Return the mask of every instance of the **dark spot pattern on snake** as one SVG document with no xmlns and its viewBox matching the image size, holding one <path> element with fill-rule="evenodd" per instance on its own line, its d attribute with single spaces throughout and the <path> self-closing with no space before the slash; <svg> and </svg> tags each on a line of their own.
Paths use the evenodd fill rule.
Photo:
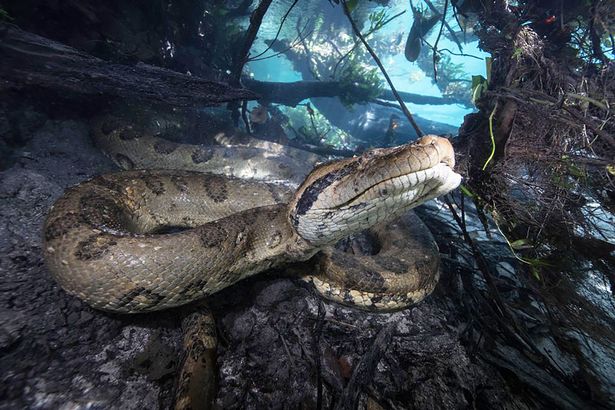
<svg viewBox="0 0 615 410">
<path fill-rule="evenodd" d="M 374 262 L 383 268 L 391 272 L 398 274 L 403 274 L 408 272 L 410 266 L 403 261 L 399 259 L 394 257 L 388 256 L 375 255 L 373 258 Z"/>
<path fill-rule="evenodd" d="M 107 178 L 105 176 L 101 176 L 94 178 L 91 182 L 95 185 L 106 188 L 112 191 L 117 193 L 121 193 L 123 189 L 121 185 L 111 179 Z"/>
<path fill-rule="evenodd" d="M 188 184 L 185 178 L 181 176 L 177 175 L 172 175 L 170 179 L 172 183 L 178 191 L 183 192 L 187 192 L 188 190 Z"/>
<path fill-rule="evenodd" d="M 221 244 L 221 243 L 227 239 L 228 233 L 222 225 L 216 222 L 212 222 L 203 225 L 197 228 L 201 241 L 206 248 L 211 248 Z"/>
<path fill-rule="evenodd" d="M 164 186 L 164 183 L 158 178 L 155 176 L 151 175 L 144 178 L 144 182 L 148 189 L 150 189 L 154 194 L 158 196 L 163 194 L 167 191 L 166 190 Z"/>
<path fill-rule="evenodd" d="M 201 359 L 205 359 L 205 353 L 206 348 L 202 340 L 198 336 L 197 334 L 193 334 L 191 340 L 191 348 L 189 351 L 190 358 L 195 362 L 201 361 Z"/>
<path fill-rule="evenodd" d="M 122 223 L 124 219 L 124 214 L 122 209 L 115 201 L 108 197 L 94 193 L 90 193 L 80 197 L 80 204 L 81 214 L 85 222 L 96 228 L 108 228 L 118 230 L 122 229 Z"/>
<path fill-rule="evenodd" d="M 270 208 L 263 210 L 262 213 L 268 221 L 276 221 L 278 218 L 280 214 L 279 208 L 277 207 L 270 207 Z M 250 220 L 245 222 L 250 223 Z"/>
<path fill-rule="evenodd" d="M 225 201 L 228 197 L 228 188 L 226 179 L 224 177 L 211 175 L 204 179 L 204 187 L 207 194 L 214 202 L 219 203 Z"/>
<path fill-rule="evenodd" d="M 342 252 L 338 252 L 336 255 L 336 264 L 344 268 L 347 273 L 342 280 L 344 286 L 351 289 L 355 288 L 359 288 L 362 290 L 368 290 L 372 292 L 385 292 L 387 289 L 385 280 L 380 273 L 367 268 L 363 265 L 355 258 Z"/>
<path fill-rule="evenodd" d="M 371 298 L 371 302 L 375 304 L 378 303 L 380 303 L 384 298 L 385 297 L 381 295 L 377 295 L 372 297 Z"/>
<path fill-rule="evenodd" d="M 210 149 L 205 147 L 198 147 L 192 152 L 191 157 L 193 163 L 198 164 L 206 162 L 210 160 L 213 156 L 213 150 Z"/>
<path fill-rule="evenodd" d="M 152 307 L 157 306 L 160 302 L 164 300 L 164 296 L 157 293 L 155 291 L 149 290 L 143 287 L 138 287 L 125 294 L 118 300 L 117 305 L 119 307 L 126 307 L 132 305 L 137 305 L 144 304 Z"/>
<path fill-rule="evenodd" d="M 197 295 L 202 293 L 208 282 L 207 278 L 200 278 L 193 282 L 188 284 L 177 293 L 181 296 Z"/>
<path fill-rule="evenodd" d="M 75 257 L 80 260 L 85 261 L 100 258 L 107 253 L 109 249 L 117 244 L 114 238 L 107 235 L 93 235 L 78 243 L 75 253 Z"/>
<path fill-rule="evenodd" d="M 167 155 L 171 153 L 177 149 L 179 144 L 165 140 L 161 139 L 154 144 L 154 149 L 156 153 Z"/>
<path fill-rule="evenodd" d="M 73 213 L 69 213 L 65 215 L 56 219 L 52 222 L 48 224 L 45 230 L 45 240 L 48 241 L 58 238 L 66 234 L 71 230 L 78 227 L 83 223 L 79 215 Z"/>
<path fill-rule="evenodd" d="M 126 141 L 131 140 L 137 139 L 141 136 L 131 127 L 127 127 L 120 131 L 119 136 L 120 140 Z"/>
<path fill-rule="evenodd" d="M 135 165 L 133 161 L 128 157 L 125 155 L 118 153 L 117 152 L 114 156 L 115 161 L 120 167 L 124 169 L 129 170 L 135 169 Z"/>
</svg>

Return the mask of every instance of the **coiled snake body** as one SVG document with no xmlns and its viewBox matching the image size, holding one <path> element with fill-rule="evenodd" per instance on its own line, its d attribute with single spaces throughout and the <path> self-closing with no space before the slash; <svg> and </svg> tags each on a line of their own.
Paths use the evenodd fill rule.
<svg viewBox="0 0 615 410">
<path fill-rule="evenodd" d="M 228 163 L 229 149 L 172 143 L 151 134 L 136 133 L 130 125 L 105 120 L 96 124 L 94 133 L 96 141 L 119 166 L 132 170 L 99 176 L 68 189 L 52 208 L 44 226 L 44 255 L 51 274 L 64 289 L 97 309 L 125 313 L 154 311 L 190 303 L 264 270 L 314 258 L 307 278 L 325 298 L 367 309 L 396 309 L 420 301 L 434 289 L 438 278 L 439 253 L 430 232 L 409 209 L 457 187 L 461 177 L 453 171 L 454 156 L 451 144 L 444 138 L 428 136 L 411 145 L 369 151 L 358 157 L 330 162 L 314 168 L 294 192 L 282 185 L 263 183 L 216 174 L 196 173 L 197 169 L 273 180 L 299 177 L 307 171 L 292 160 L 315 158 L 285 147 L 267 145 L 264 157 L 253 156 L 262 148 L 238 148 L 239 158 Z M 175 409 L 211 408 L 215 398 L 215 333 L 211 315 L 200 307 L 184 318 L 184 354 L 178 372 Z M 376 255 L 353 255 L 331 248 L 338 240 L 368 228 L 378 245 Z M 185 170 L 134 170 L 143 167 L 166 168 L 179 166 Z"/>
<path fill-rule="evenodd" d="M 454 156 L 451 144 L 443 138 L 428 135 L 414 144 L 387 149 L 375 149 L 357 157 L 330 162 L 316 167 L 294 193 L 280 186 L 212 174 L 173 170 L 134 170 L 99 176 L 67 190 L 50 211 L 44 230 L 44 253 L 49 270 L 64 289 L 96 308 L 125 313 L 153 311 L 185 304 L 213 293 L 255 273 L 294 262 L 307 260 L 344 237 L 371 227 L 382 248 L 377 255 L 357 257 L 337 251 L 324 252 L 318 258 L 312 280 L 320 292 L 330 299 L 374 309 L 398 308 L 419 301 L 433 290 L 438 277 L 438 256 L 430 236 L 417 218 L 395 219 L 417 205 L 450 191 L 460 183 L 460 176 L 453 171 Z M 194 146 L 182 147 L 187 157 L 196 152 Z M 179 148 L 168 146 L 166 152 L 170 154 Z M 117 138 L 121 134 L 109 131 L 108 136 Z M 157 141 L 151 138 L 143 142 L 153 144 Z"/>
</svg>

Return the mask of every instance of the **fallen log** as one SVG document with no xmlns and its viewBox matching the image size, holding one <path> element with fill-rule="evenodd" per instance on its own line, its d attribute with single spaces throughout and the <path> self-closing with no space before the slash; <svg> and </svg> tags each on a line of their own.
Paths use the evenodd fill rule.
<svg viewBox="0 0 615 410">
<path fill-rule="evenodd" d="M 0 91 L 11 89 L 29 87 L 41 87 L 59 91 L 90 95 L 105 95 L 150 102 L 156 102 L 183 107 L 199 105 L 204 106 L 211 106 L 226 102 L 247 99 L 256 99 L 258 96 L 249 90 L 231 87 L 224 83 L 209 80 L 142 63 L 132 66 L 108 62 L 63 44 L 20 29 L 12 24 L 0 23 Z"/>
<path fill-rule="evenodd" d="M 305 99 L 316 97 L 339 97 L 347 92 L 338 81 L 324 81 L 308 80 L 284 83 L 280 82 L 272 82 L 260 81 L 248 78 L 242 79 L 243 85 L 250 90 L 260 95 L 262 99 L 272 103 L 277 103 L 289 106 L 295 106 Z M 400 96 L 406 103 L 439 105 L 456 104 L 460 104 L 467 107 L 471 105 L 469 101 L 456 98 L 429 96 L 406 92 L 399 92 Z M 384 89 L 378 97 L 385 100 L 395 100 L 391 90 Z"/>
</svg>

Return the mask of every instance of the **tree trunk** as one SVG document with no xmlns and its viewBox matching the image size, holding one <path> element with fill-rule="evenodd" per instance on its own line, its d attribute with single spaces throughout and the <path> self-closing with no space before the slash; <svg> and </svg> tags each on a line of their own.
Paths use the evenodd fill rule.
<svg viewBox="0 0 615 410">
<path fill-rule="evenodd" d="M 233 88 L 226 84 L 207 80 L 162 68 L 141 63 L 132 66 L 110 63 L 57 42 L 22 30 L 11 24 L 0 24 L 0 90 L 32 86 L 52 89 L 63 92 L 94 95 L 105 94 L 123 98 L 163 103 L 175 106 L 216 105 L 223 102 L 258 98 L 253 92 L 238 88 Z"/>
<path fill-rule="evenodd" d="M 262 100 L 273 103 L 277 103 L 289 106 L 295 106 L 305 99 L 315 97 L 337 97 L 346 93 L 342 85 L 336 81 L 300 81 L 283 83 L 273 82 L 267 82 L 244 78 L 242 81 L 243 85 L 250 90 L 260 95 Z M 408 103 L 421 104 L 444 105 L 449 104 L 461 104 L 465 106 L 469 106 L 469 102 L 460 99 L 452 98 L 428 96 L 405 92 L 398 92 L 403 100 Z M 378 98 L 386 100 L 394 100 L 395 98 L 390 90 L 383 90 Z"/>
</svg>

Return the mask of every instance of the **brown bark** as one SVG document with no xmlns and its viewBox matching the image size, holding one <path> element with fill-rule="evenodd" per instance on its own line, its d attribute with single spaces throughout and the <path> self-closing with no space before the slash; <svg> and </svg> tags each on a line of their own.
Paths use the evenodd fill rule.
<svg viewBox="0 0 615 410">
<path fill-rule="evenodd" d="M 336 81 L 302 81 L 283 83 L 261 81 L 244 78 L 241 83 L 248 89 L 260 95 L 260 99 L 273 103 L 277 103 L 289 106 L 295 106 L 303 100 L 314 97 L 340 97 L 345 91 L 340 83 Z M 405 92 L 397 92 L 403 101 L 418 104 L 444 105 L 451 104 L 460 104 L 468 107 L 470 102 L 459 99 L 443 97 L 437 97 Z M 391 90 L 383 90 L 378 98 L 386 100 L 395 100 L 395 97 Z"/>
<path fill-rule="evenodd" d="M 235 56 L 232 69 L 231 70 L 231 76 L 230 83 L 238 86 L 243 68 L 248 59 L 249 53 L 253 43 L 256 37 L 265 14 L 272 2 L 272 0 L 262 0 L 250 17 L 250 25 L 246 33 L 245 40 L 243 46 Z"/>
<path fill-rule="evenodd" d="M 105 95 L 151 102 L 159 102 L 175 106 L 214 105 L 225 102 L 246 99 L 254 99 L 258 97 L 252 92 L 244 89 L 231 87 L 226 84 L 207 80 L 158 67 L 140 63 L 134 66 L 110 63 L 55 41 L 24 31 L 13 25 L 2 23 L 0 27 L 0 90 L 28 87 L 41 87 L 63 92 L 93 95 Z"/>
</svg>

